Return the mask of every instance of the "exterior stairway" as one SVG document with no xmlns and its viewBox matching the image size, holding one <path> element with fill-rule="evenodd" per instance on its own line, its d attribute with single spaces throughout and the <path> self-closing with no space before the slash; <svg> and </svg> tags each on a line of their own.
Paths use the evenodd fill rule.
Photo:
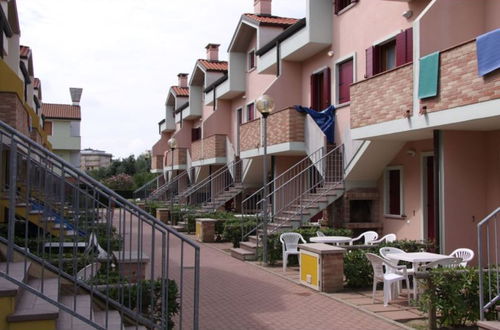
<svg viewBox="0 0 500 330">
<path fill-rule="evenodd" d="M 257 219 L 257 226 L 242 234 L 242 241 L 239 248 L 233 248 L 231 252 L 232 256 L 241 260 L 252 260 L 256 258 L 256 254 L 262 233 L 262 214 L 267 213 L 267 234 L 269 235 L 299 228 L 305 225 L 310 225 L 310 219 L 320 212 L 324 210 L 344 194 L 343 144 L 328 151 L 321 148 L 312 154 L 306 157 L 276 178 L 266 186 L 267 189 L 262 188 L 242 201 L 243 219 Z M 268 208 L 264 213 L 264 204 L 267 200 Z M 264 199 L 264 190 L 268 191 Z M 250 240 L 245 242 L 246 238 Z"/>
<path fill-rule="evenodd" d="M 201 210 L 205 212 L 211 212 L 217 209 L 243 192 L 244 189 L 242 183 L 237 183 L 232 186 L 221 192 L 209 201 L 205 203 L 201 206 Z"/>
</svg>

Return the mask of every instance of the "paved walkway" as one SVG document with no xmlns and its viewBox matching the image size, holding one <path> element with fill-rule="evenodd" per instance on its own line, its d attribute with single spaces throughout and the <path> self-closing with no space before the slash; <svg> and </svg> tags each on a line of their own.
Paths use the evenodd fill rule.
<svg viewBox="0 0 500 330">
<path fill-rule="evenodd" d="M 200 329 L 214 330 L 275 329 L 317 329 L 398 329 L 397 325 L 390 323 L 314 291 L 296 284 L 251 264 L 236 260 L 223 252 L 205 245 L 201 245 Z M 154 234 L 155 239 L 153 244 L 151 227 L 147 226 L 137 226 L 137 220 L 133 217 L 125 220 L 126 225 L 121 227 L 126 239 L 126 247 L 133 248 L 137 246 L 134 234 L 140 230 L 143 234 L 143 249 L 151 256 L 154 249 L 157 262 L 161 256 L 162 242 L 158 233 Z M 184 261 L 184 276 L 183 289 L 184 293 L 182 321 L 177 319 L 177 326 L 182 322 L 184 329 L 191 329 L 193 267 L 192 249 L 185 244 L 183 253 Z M 179 284 L 181 267 L 180 268 L 181 242 L 170 235 L 170 250 L 169 277 L 176 279 Z M 161 274 L 160 269 L 152 269 L 156 276 Z M 115 226 L 119 227 L 117 221 L 117 212 L 115 212 Z M 130 221 L 132 225 L 132 235 L 130 235 Z"/>
</svg>

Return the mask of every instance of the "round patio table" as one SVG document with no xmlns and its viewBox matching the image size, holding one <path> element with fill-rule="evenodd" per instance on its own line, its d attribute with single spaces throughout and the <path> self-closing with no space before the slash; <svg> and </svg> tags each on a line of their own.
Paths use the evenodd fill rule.
<svg viewBox="0 0 500 330">
<path fill-rule="evenodd" d="M 352 239 L 351 237 L 341 236 L 323 236 L 319 237 L 311 237 L 309 240 L 314 243 L 321 243 L 334 244 L 338 245 L 341 243 L 349 243 Z"/>
</svg>

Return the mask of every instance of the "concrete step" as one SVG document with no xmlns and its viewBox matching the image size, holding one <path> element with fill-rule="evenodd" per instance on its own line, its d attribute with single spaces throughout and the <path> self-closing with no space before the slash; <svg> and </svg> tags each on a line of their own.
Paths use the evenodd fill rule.
<svg viewBox="0 0 500 330">
<path fill-rule="evenodd" d="M 7 321 L 12 323 L 21 322 L 27 322 L 47 320 L 56 320 L 59 316 L 59 308 L 39 297 L 27 291 L 21 289 L 21 291 L 16 302 L 15 311 L 7 317 Z M 31 279 L 27 281 L 27 284 L 38 291 L 42 291 L 42 282 L 43 284 L 43 294 L 52 299 L 58 301 L 59 291 L 59 284 L 57 278 L 47 278 L 43 279 Z"/>
<path fill-rule="evenodd" d="M 106 313 L 106 311 L 101 311 L 95 312 L 95 322 L 105 328 L 109 330 L 121 330 L 122 328 L 122 319 L 120 313 L 117 311 L 111 310 Z"/>
<path fill-rule="evenodd" d="M 90 319 L 92 314 L 92 319 L 94 319 L 91 304 L 91 299 L 90 295 L 76 295 L 76 306 L 75 303 L 75 296 L 67 295 L 60 297 L 59 301 L 66 306 L 75 311 L 79 314 L 89 319 Z M 91 330 L 95 328 L 66 312 L 60 311 L 59 317 L 57 321 L 57 329 L 80 330 Z"/>
<path fill-rule="evenodd" d="M 500 321 L 478 321 L 477 323 L 478 329 L 483 330 L 496 330 L 500 329 Z"/>
<path fill-rule="evenodd" d="M 26 278 L 27 272 L 25 272 L 25 262 L 14 262 L 9 264 L 9 271 L 8 275 L 16 280 L 21 282 L 25 282 Z M 17 285 L 6 279 L 0 277 L 0 297 L 13 297 L 17 295 L 19 289 L 18 285 Z M 7 263 L 3 262 L 0 265 L 0 272 L 6 273 Z M 31 262 L 27 262 L 26 268 L 28 271 Z"/>
<path fill-rule="evenodd" d="M 258 235 L 250 235 L 249 237 L 248 235 L 249 241 L 249 242 L 254 243 L 256 244 L 259 240 L 260 243 L 260 239 L 256 236 Z"/>
<path fill-rule="evenodd" d="M 186 230 L 185 226 L 179 225 L 175 225 L 170 227 L 172 228 L 179 232 L 185 232 Z"/>
<path fill-rule="evenodd" d="M 253 242 L 240 242 L 240 248 L 251 252 L 256 253 L 257 249 L 257 244 Z"/>
<path fill-rule="evenodd" d="M 244 261 L 248 261 L 255 260 L 256 258 L 256 254 L 247 250 L 240 248 L 233 248 L 229 251 L 231 251 L 231 256 L 237 259 Z"/>
</svg>

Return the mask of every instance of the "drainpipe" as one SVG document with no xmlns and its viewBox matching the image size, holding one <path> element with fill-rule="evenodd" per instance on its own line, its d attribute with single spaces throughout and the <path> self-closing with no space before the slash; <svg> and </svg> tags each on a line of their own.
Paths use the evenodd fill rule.
<svg viewBox="0 0 500 330">
<path fill-rule="evenodd" d="M 441 211 L 443 206 L 440 202 L 441 200 L 440 196 L 441 186 L 441 178 L 442 174 L 440 170 L 441 156 L 442 152 L 441 147 L 442 135 L 440 130 L 434 130 L 433 133 L 434 155 L 434 167 L 433 171 L 434 181 L 434 218 L 435 242 L 437 251 L 442 252 L 440 226 L 441 228 Z"/>
</svg>

